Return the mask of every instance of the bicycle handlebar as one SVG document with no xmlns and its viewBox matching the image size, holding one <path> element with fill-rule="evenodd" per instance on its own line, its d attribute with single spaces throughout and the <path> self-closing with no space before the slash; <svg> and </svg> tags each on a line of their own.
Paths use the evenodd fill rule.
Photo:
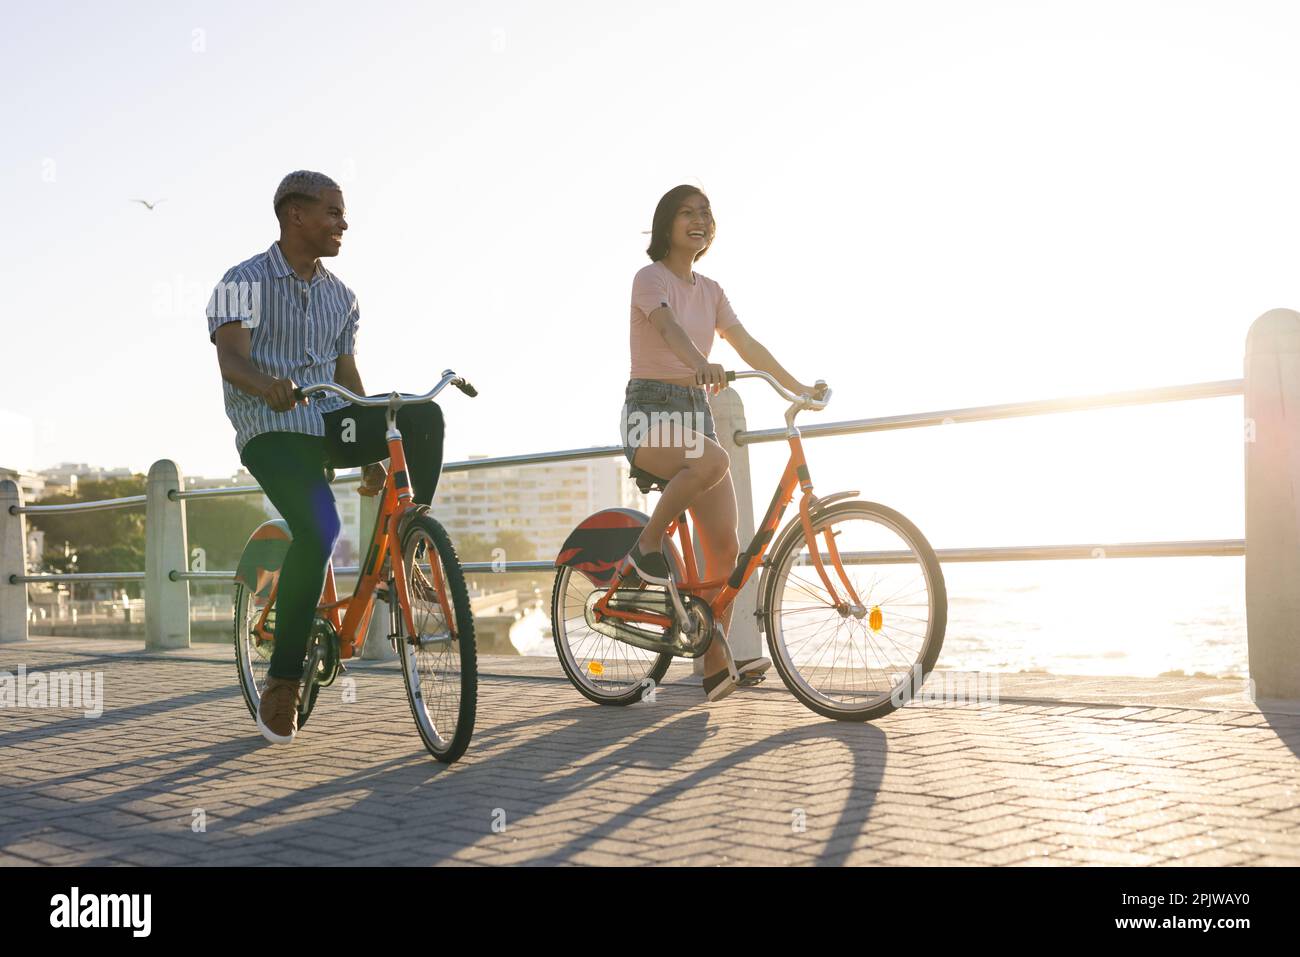
<svg viewBox="0 0 1300 957">
<path fill-rule="evenodd" d="M 335 382 L 323 382 L 295 387 L 294 396 L 301 399 L 315 393 L 334 393 L 356 405 L 368 407 L 389 407 L 394 408 L 431 401 L 435 397 L 448 385 L 454 385 L 470 398 L 478 395 L 477 390 L 465 379 L 455 374 L 453 370 L 448 369 L 443 372 L 440 382 L 428 393 L 416 396 L 406 396 L 395 392 L 383 397 L 370 397 L 360 396 L 349 389 Z"/>
<path fill-rule="evenodd" d="M 830 398 L 831 390 L 823 380 L 817 380 L 818 394 L 814 396 L 805 394 L 796 394 L 786 389 L 769 373 L 757 370 L 726 371 L 727 381 L 734 381 L 740 378 L 761 378 L 768 382 L 776 392 L 788 400 L 810 410 L 821 410 L 826 408 Z"/>
<path fill-rule="evenodd" d="M 331 392 L 357 405 L 368 407 L 387 407 L 394 408 L 431 401 L 448 385 L 454 385 L 469 397 L 476 397 L 478 393 L 475 387 L 462 377 L 447 368 L 438 384 L 429 392 L 422 395 L 408 396 L 394 392 L 384 397 L 364 397 L 335 382 L 321 382 L 296 387 L 293 394 L 300 399 L 312 394 Z M 743 378 L 762 378 L 780 395 L 799 406 L 813 410 L 824 410 L 830 401 L 831 390 L 824 380 L 817 380 L 818 391 L 816 395 L 796 394 L 785 388 L 769 373 L 757 370 L 729 370 L 725 372 L 728 382 Z"/>
</svg>

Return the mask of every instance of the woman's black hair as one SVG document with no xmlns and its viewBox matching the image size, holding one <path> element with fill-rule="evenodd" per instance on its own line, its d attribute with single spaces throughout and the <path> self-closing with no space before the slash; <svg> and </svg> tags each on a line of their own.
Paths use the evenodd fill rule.
<svg viewBox="0 0 1300 957">
<path fill-rule="evenodd" d="M 708 197 L 700 188 L 687 184 L 677 186 L 667 192 L 657 204 L 652 221 L 651 241 L 646 251 L 650 259 L 655 262 L 662 260 L 668 254 L 670 247 L 673 221 L 682 203 L 692 196 L 698 195 L 708 204 Z M 716 222 L 711 220 L 709 229 L 708 242 L 695 256 L 696 261 L 703 256 L 711 244 L 716 233 Z"/>
</svg>

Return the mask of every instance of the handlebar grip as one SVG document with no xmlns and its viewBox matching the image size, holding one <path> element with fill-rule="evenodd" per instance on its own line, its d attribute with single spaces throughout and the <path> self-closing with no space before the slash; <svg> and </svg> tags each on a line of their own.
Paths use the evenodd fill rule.
<svg viewBox="0 0 1300 957">
<path fill-rule="evenodd" d="M 295 398 L 301 400 L 305 399 L 304 395 L 301 388 L 295 387 L 293 390 L 293 394 Z"/>
<path fill-rule="evenodd" d="M 465 394 L 470 397 L 476 397 L 478 393 L 474 386 L 467 381 L 462 381 L 457 383 L 458 388 Z"/>
<path fill-rule="evenodd" d="M 736 377 L 736 371 L 726 371 L 726 375 L 727 381 L 735 381 Z"/>
</svg>

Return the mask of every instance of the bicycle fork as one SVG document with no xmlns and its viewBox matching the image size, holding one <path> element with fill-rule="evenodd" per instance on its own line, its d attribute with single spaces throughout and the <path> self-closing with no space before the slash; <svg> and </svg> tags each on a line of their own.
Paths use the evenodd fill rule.
<svg viewBox="0 0 1300 957">
<path fill-rule="evenodd" d="M 827 527 L 822 530 L 826 548 L 838 577 L 850 600 L 842 601 L 821 560 L 821 550 L 817 544 L 817 536 L 812 527 L 810 511 L 810 500 L 816 501 L 811 483 L 803 484 L 804 494 L 800 497 L 799 516 L 809 550 L 809 557 L 833 602 L 835 608 L 844 618 L 850 615 L 861 621 L 867 614 L 867 608 L 857 594 L 844 569 L 831 529 Z M 828 500 L 838 497 L 832 495 Z"/>
</svg>

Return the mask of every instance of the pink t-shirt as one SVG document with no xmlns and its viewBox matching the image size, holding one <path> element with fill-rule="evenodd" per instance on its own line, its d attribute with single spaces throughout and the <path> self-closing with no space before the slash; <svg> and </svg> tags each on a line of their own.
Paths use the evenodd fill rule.
<svg viewBox="0 0 1300 957">
<path fill-rule="evenodd" d="M 709 357 L 715 331 L 725 330 L 739 322 L 721 287 L 714 281 L 696 272 L 694 285 L 681 279 L 659 260 L 636 272 L 632 288 L 630 337 L 631 365 L 630 377 L 663 379 L 690 377 L 695 371 L 680 360 L 648 319 L 650 313 L 665 304 L 671 308 L 677 321 L 704 356 Z"/>
</svg>

